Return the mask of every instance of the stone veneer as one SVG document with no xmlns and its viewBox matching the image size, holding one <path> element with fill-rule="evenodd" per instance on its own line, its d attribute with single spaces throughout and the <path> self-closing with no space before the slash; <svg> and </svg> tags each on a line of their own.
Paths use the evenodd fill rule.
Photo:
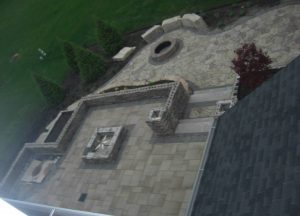
<svg viewBox="0 0 300 216">
<path fill-rule="evenodd" d="M 85 163 L 96 164 L 100 163 L 109 162 L 116 159 L 117 156 L 123 140 L 124 140 L 125 134 L 125 130 L 123 126 L 118 126 L 120 127 L 113 127 L 97 128 L 92 136 L 85 149 L 83 153 L 82 159 Z M 108 136 L 108 139 L 106 140 L 106 144 L 102 143 L 100 149 L 100 145 L 99 140 L 102 136 Z"/>
<path fill-rule="evenodd" d="M 170 91 L 170 94 L 166 103 L 164 107 L 160 108 L 156 108 L 154 109 L 150 112 L 148 120 L 146 122 L 153 131 L 159 135 L 169 135 L 173 133 L 176 128 L 177 125 L 179 120 L 183 115 L 189 99 L 189 95 L 187 91 L 185 90 L 183 86 L 178 83 L 177 83 L 174 88 Z M 158 116 L 155 115 L 158 114 Z"/>
</svg>

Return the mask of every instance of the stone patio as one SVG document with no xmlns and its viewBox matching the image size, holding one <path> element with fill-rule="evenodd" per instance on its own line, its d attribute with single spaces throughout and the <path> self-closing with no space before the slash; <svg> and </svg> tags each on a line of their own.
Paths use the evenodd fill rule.
<svg viewBox="0 0 300 216">
<path fill-rule="evenodd" d="M 254 17 L 239 21 L 229 27 L 225 31 L 211 32 L 206 35 L 201 35 L 186 29 L 179 29 L 163 35 L 162 37 L 170 37 L 177 38 L 183 41 L 183 47 L 179 54 L 165 64 L 156 65 L 150 64 L 148 60 L 153 43 L 148 45 L 138 53 L 134 57 L 120 72 L 118 75 L 109 82 L 102 89 L 108 88 L 121 85 L 131 85 L 135 83 L 144 83 L 148 81 L 158 80 L 168 76 L 172 76 L 177 75 L 191 81 L 200 88 L 204 88 L 234 84 L 235 75 L 231 68 L 231 61 L 235 55 L 233 51 L 243 43 L 250 42 L 255 42 L 258 47 L 268 52 L 273 61 L 273 68 L 285 66 L 300 53 L 300 4 L 294 5 L 280 6 L 267 12 L 261 13 Z"/>
<path fill-rule="evenodd" d="M 183 45 L 179 53 L 165 63 L 156 65 L 149 62 L 149 57 L 153 44 L 148 45 L 134 56 L 130 62 L 105 86 L 93 93 L 96 97 L 98 91 L 120 85 L 142 84 L 176 75 L 190 81 L 196 89 L 201 89 L 191 96 L 186 110 L 185 119 L 180 119 L 179 123 L 174 135 L 165 137 L 157 137 L 146 123 L 150 110 L 166 103 L 166 99 L 159 98 L 111 105 L 96 106 L 89 109 L 72 140 L 68 149 L 54 168 L 41 184 L 30 184 L 17 180 L 10 195 L 11 198 L 66 208 L 70 208 L 114 215 L 146 216 L 157 215 L 184 215 L 202 159 L 202 154 L 206 146 L 206 140 L 216 115 L 216 101 L 232 99 L 232 92 L 236 77 L 230 66 L 234 55 L 233 51 L 244 42 L 255 42 L 257 46 L 268 52 L 274 62 L 272 67 L 279 67 L 284 66 L 300 53 L 300 5 L 291 5 L 278 8 L 250 19 L 242 23 L 238 22 L 223 32 L 211 32 L 207 35 L 202 35 L 186 29 L 179 29 L 163 35 L 180 39 Z M 87 164 L 83 162 L 81 156 L 96 128 L 123 126 L 126 131 L 125 140 L 120 144 L 121 148 L 115 160 L 104 164 Z M 85 201 L 78 201 L 81 194 L 87 194 Z M 78 103 L 74 103 L 69 109 L 74 110 Z M 39 141 L 46 137 L 40 136 Z"/>
<path fill-rule="evenodd" d="M 200 135 L 198 140 L 185 135 L 181 140 L 154 137 L 150 128 L 146 125 L 145 121 L 150 110 L 154 107 L 161 106 L 164 101 L 148 100 L 136 102 L 92 108 L 88 112 L 81 126 L 72 140 L 71 146 L 66 155 L 53 173 L 40 185 L 17 182 L 14 188 L 13 196 L 17 199 L 56 206 L 117 215 L 182 215 L 184 211 L 200 164 L 202 152 L 205 146 L 205 141 Z M 108 164 L 88 165 L 82 162 L 81 156 L 87 143 L 97 127 L 115 126 L 122 125 L 127 129 L 127 137 L 123 143 L 116 161 Z M 77 201 L 81 193 L 87 193 L 87 199 L 83 202 Z"/>
</svg>

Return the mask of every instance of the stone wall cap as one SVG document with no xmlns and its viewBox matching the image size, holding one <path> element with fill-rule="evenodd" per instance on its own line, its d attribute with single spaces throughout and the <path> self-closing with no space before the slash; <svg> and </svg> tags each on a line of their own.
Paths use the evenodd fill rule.
<svg viewBox="0 0 300 216">
<path fill-rule="evenodd" d="M 171 23 L 175 21 L 180 21 L 181 19 L 181 17 L 180 16 L 177 16 L 173 17 L 163 20 L 162 25 Z"/>
<path fill-rule="evenodd" d="M 162 23 L 162 27 L 165 32 L 168 32 L 181 28 L 182 25 L 181 18 L 180 16 L 176 16 L 171 18 L 165 19 Z"/>
<path fill-rule="evenodd" d="M 164 34 L 164 30 L 163 30 L 162 26 L 158 25 L 155 25 L 149 29 L 144 33 L 143 33 L 141 37 L 148 43 L 150 43 L 154 41 L 158 38 Z"/>
<path fill-rule="evenodd" d="M 122 61 L 126 60 L 135 50 L 136 48 L 135 46 L 133 47 L 125 47 L 120 50 L 114 57 L 113 55 L 113 60 L 118 61 Z"/>
<path fill-rule="evenodd" d="M 182 17 L 182 19 L 188 19 L 194 21 L 201 19 L 202 17 L 194 13 L 190 13 L 192 14 L 184 14 Z"/>
</svg>

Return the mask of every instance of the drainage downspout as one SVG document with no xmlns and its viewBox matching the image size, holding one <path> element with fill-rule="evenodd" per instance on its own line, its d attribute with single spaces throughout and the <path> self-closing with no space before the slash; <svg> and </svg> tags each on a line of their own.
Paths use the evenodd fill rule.
<svg viewBox="0 0 300 216">
<path fill-rule="evenodd" d="M 195 182 L 193 186 L 192 193 L 192 195 L 188 203 L 187 208 L 185 214 L 185 216 L 191 216 L 194 206 L 195 201 L 199 187 L 200 186 L 204 170 L 207 160 L 210 149 L 214 135 L 216 127 L 218 120 L 216 117 L 209 133 L 207 143 L 204 151 L 202 155 L 202 159 L 199 170 L 198 171 Z"/>
</svg>

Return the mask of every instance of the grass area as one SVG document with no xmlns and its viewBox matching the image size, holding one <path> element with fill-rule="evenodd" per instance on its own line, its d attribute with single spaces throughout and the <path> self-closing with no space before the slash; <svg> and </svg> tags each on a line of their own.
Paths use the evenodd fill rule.
<svg viewBox="0 0 300 216">
<path fill-rule="evenodd" d="M 58 83 L 63 81 L 68 70 L 58 43 L 57 38 L 68 40 L 81 44 L 95 42 L 94 31 L 94 24 L 95 16 L 107 21 L 122 32 L 129 31 L 158 22 L 165 18 L 185 12 L 192 12 L 206 9 L 228 3 L 237 2 L 237 0 L 135 0 L 92 0 L 88 1 L 82 0 L 27 0 L 23 1 L 11 0 L 0 0 L 0 78 L 0 95 L 1 99 L 0 114 L 0 174 L 3 167 L 12 157 L 10 151 L 22 143 L 34 119 L 46 105 L 32 78 L 31 73 L 41 74 Z M 39 60 L 38 48 L 45 50 L 47 55 L 43 61 Z M 19 53 L 19 58 L 11 63 L 11 58 L 15 53 Z"/>
</svg>

